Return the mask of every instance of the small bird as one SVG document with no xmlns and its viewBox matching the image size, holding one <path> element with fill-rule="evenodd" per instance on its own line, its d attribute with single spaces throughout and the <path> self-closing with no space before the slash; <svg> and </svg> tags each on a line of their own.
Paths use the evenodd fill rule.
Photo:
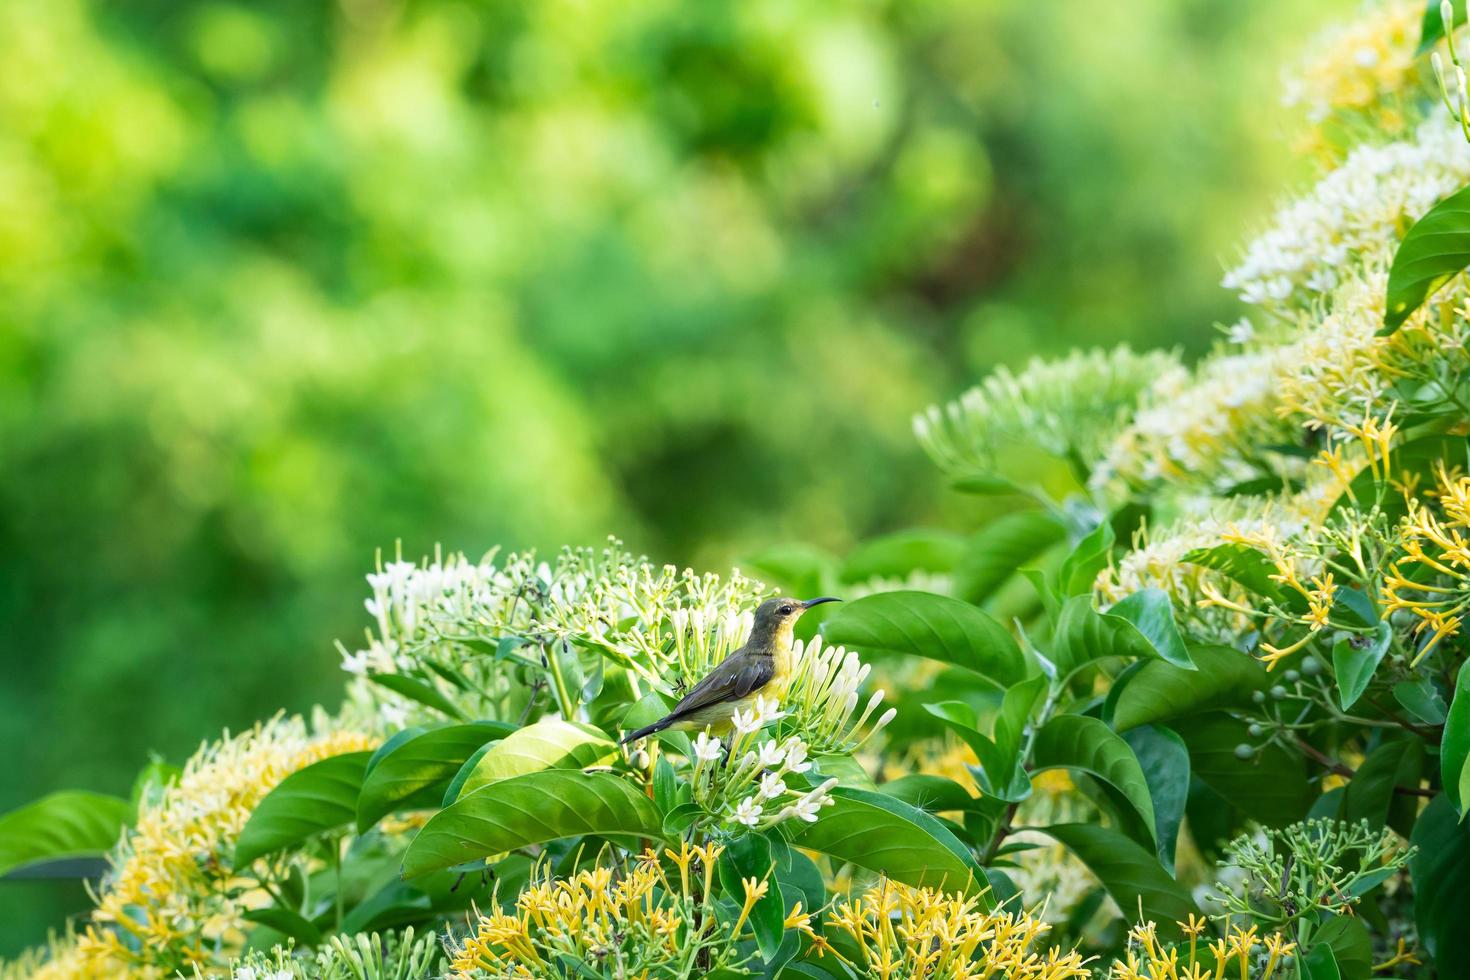
<svg viewBox="0 0 1470 980">
<path fill-rule="evenodd" d="M 745 643 L 730 654 L 686 694 L 669 714 L 652 724 L 631 732 L 623 738 L 622 745 L 666 729 L 702 730 L 708 726 L 717 734 L 728 731 L 734 712 L 753 703 L 758 696 L 779 699 L 784 693 L 792 671 L 793 626 L 805 611 L 817 605 L 841 600 L 831 597 L 820 597 L 804 601 L 783 597 L 763 601 L 756 610 L 752 630 Z"/>
</svg>

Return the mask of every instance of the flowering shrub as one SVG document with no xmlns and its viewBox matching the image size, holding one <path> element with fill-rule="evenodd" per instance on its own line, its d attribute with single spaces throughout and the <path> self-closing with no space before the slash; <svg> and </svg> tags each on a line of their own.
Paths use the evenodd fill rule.
<svg viewBox="0 0 1470 980">
<path fill-rule="evenodd" d="M 1470 109 L 1454 9 L 1388 1 L 1316 42 L 1292 87 L 1326 171 L 1254 239 L 1224 281 L 1253 309 L 1194 367 L 1161 353 L 1088 352 L 998 375 L 914 420 L 919 441 L 960 490 L 1006 503 L 971 537 L 916 529 L 868 543 L 842 561 L 791 548 L 754 559 L 763 580 L 657 566 L 621 548 L 387 562 L 370 575 L 366 641 L 341 648 L 348 683 L 341 706 L 311 720 L 279 718 L 209 743 L 181 770 L 148 766 L 133 801 L 63 792 L 3 818 L 7 868 L 107 853 L 90 916 L 4 971 L 4 976 L 455 977 L 942 977 L 1363 980 L 1372 974 L 1467 976 L 1458 934 L 1470 914 L 1470 681 L 1464 624 L 1470 612 L 1470 218 Z M 790 671 L 734 710 L 728 729 L 660 733 L 625 744 L 745 641 L 758 603 L 777 592 L 846 592 L 802 621 Z M 1046 453 L 1073 483 L 1059 498 L 1029 482 Z"/>
</svg>

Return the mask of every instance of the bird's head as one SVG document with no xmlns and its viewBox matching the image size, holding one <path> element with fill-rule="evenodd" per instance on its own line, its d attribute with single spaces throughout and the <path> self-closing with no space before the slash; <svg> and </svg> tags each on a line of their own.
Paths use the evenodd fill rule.
<svg viewBox="0 0 1470 980">
<path fill-rule="evenodd" d="M 763 601 L 755 611 L 751 640 L 758 643 L 772 643 L 783 639 L 789 642 L 793 625 L 806 610 L 823 603 L 841 601 L 833 597 L 821 597 L 803 601 L 789 597 L 778 597 Z"/>
</svg>

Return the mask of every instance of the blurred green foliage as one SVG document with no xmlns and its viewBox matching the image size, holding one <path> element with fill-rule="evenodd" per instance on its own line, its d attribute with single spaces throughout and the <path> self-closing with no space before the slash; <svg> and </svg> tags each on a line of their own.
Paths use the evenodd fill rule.
<svg viewBox="0 0 1470 980">
<path fill-rule="evenodd" d="M 177 762 L 208 734 L 333 696 L 337 670 L 330 643 L 363 627 L 361 578 L 377 549 L 592 543 L 611 530 L 659 558 L 716 567 L 767 543 L 800 537 L 830 548 L 952 508 L 909 436 L 909 414 L 994 366 L 1083 343 L 1209 344 L 1209 325 L 1236 313 L 1215 281 L 1248 216 L 1264 213 L 1287 165 L 1275 92 L 1279 67 L 1328 0 L 1283 4 L 1153 0 L 1088 5 L 994 0 L 873 0 L 846 4 L 388 0 L 201 2 L 197 0 L 9 0 L 0 6 L 0 578 L 2 809 L 64 785 L 123 792 L 151 748 Z M 5 885 L 3 953 L 35 938 L 54 913 L 30 886 Z"/>
</svg>

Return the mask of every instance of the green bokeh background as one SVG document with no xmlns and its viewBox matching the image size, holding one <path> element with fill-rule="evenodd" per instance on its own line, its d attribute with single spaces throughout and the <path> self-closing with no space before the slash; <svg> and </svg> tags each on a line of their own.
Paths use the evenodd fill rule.
<svg viewBox="0 0 1470 980">
<path fill-rule="evenodd" d="M 177 762 L 219 729 L 336 697 L 336 640 L 361 634 L 363 581 L 376 549 L 540 547 L 599 542 L 609 531 L 660 559 L 718 569 L 768 544 L 797 538 L 839 551 L 867 535 L 922 522 L 962 527 L 983 517 L 947 495 L 910 438 L 909 415 L 995 367 L 1081 344 L 1177 345 L 1198 353 L 1238 311 L 1216 282 L 1242 236 L 1305 171 L 1287 152 L 1291 122 L 1279 108 L 1279 69 L 1335 2 L 884 0 L 851 3 L 351 0 L 338 1 L 10 0 L 0 5 L 0 640 L 0 810 L 65 786 L 124 793 L 151 750 Z M 83 901 L 79 886 L 0 884 L 0 954 L 35 940 Z"/>
</svg>

